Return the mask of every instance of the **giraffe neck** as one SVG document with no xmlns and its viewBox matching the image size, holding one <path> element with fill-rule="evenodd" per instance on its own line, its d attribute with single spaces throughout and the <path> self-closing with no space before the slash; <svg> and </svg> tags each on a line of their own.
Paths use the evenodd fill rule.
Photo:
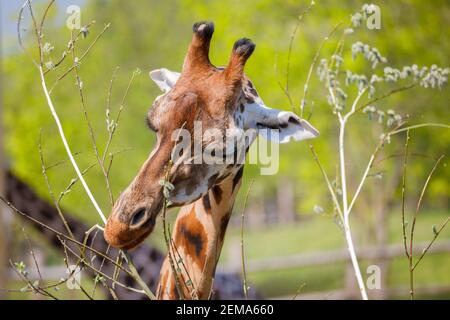
<svg viewBox="0 0 450 320">
<path fill-rule="evenodd" d="M 240 184 L 243 171 L 242 166 L 234 175 L 230 176 L 220 183 L 212 187 L 205 196 L 194 202 L 181 208 L 176 220 L 172 236 L 174 246 L 169 250 L 174 269 L 171 265 L 169 253 L 166 257 L 161 270 L 157 293 L 158 299 L 209 299 L 217 263 L 220 256 L 226 230 Z M 179 296 L 178 289 L 182 290 L 182 297 Z"/>
</svg>

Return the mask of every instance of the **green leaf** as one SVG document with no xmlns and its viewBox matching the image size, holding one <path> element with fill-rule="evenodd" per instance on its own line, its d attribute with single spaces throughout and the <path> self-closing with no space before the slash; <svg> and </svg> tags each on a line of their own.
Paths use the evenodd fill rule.
<svg viewBox="0 0 450 320">
<path fill-rule="evenodd" d="M 22 261 L 18 262 L 14 263 L 14 264 L 16 268 L 19 272 L 23 273 L 26 268 L 26 264 Z"/>
<path fill-rule="evenodd" d="M 175 190 L 173 189 L 175 188 L 173 184 L 168 181 L 166 181 L 165 186 L 169 191 Z"/>
<path fill-rule="evenodd" d="M 439 235 L 438 234 L 438 232 L 435 224 L 434 226 L 433 224 L 432 229 L 432 230 L 435 236 Z"/>
</svg>

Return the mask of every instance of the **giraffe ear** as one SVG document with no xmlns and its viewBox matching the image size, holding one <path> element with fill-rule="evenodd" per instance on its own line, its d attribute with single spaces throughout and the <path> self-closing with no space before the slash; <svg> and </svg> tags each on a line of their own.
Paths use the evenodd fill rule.
<svg viewBox="0 0 450 320">
<path fill-rule="evenodd" d="M 268 140 L 278 143 L 289 143 L 291 140 L 298 141 L 314 138 L 319 135 L 319 131 L 312 126 L 309 122 L 297 116 L 295 113 L 269 108 L 262 103 L 261 101 L 245 105 L 244 118 L 244 127 L 256 129 L 259 135 Z"/>
<path fill-rule="evenodd" d="M 315 138 L 319 135 L 319 131 L 312 126 L 307 120 L 301 119 L 296 115 L 292 112 L 280 111 L 277 117 L 278 127 L 276 125 L 275 127 L 267 126 L 263 123 L 258 126 L 258 133 L 263 137 L 268 140 L 279 143 L 287 143 L 291 141 L 291 140 L 298 141 Z"/>
<path fill-rule="evenodd" d="M 167 92 L 171 90 L 177 81 L 180 75 L 180 73 L 171 71 L 165 68 L 160 68 L 162 69 L 156 69 L 149 72 L 150 77 L 162 91 Z"/>
</svg>

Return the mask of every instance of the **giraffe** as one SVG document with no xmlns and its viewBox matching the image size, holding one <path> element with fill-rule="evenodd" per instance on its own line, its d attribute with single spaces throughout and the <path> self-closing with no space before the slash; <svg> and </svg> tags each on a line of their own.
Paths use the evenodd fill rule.
<svg viewBox="0 0 450 320">
<path fill-rule="evenodd" d="M 169 207 L 181 207 L 176 219 L 172 236 L 173 240 L 161 270 L 157 293 L 158 299 L 206 299 L 210 297 L 211 289 L 227 226 L 242 179 L 244 163 L 240 161 L 258 135 L 277 143 L 286 143 L 292 140 L 298 141 L 318 136 L 318 131 L 310 124 L 293 113 L 267 107 L 259 96 L 251 81 L 244 73 L 244 66 L 256 47 L 248 38 L 239 39 L 234 44 L 227 67 L 215 67 L 209 60 L 209 48 L 214 29 L 213 22 L 198 22 L 193 25 L 193 35 L 185 57 L 181 73 L 161 69 L 150 71 L 150 76 L 163 92 L 154 102 L 147 115 L 148 127 L 158 135 L 156 145 L 132 182 L 118 198 L 107 221 L 104 234 L 106 241 L 115 247 L 130 249 L 140 244 L 153 230 L 156 218 L 163 210 L 165 198 L 170 202 Z M 197 153 L 193 157 L 190 151 L 200 148 L 203 155 L 207 150 L 212 137 L 206 133 L 210 130 L 219 133 L 223 142 L 209 154 L 218 161 L 231 156 L 232 161 L 196 162 Z M 195 137 L 187 149 L 178 150 L 181 129 Z M 234 136 L 222 135 L 226 131 L 250 133 L 242 139 L 242 148 L 238 148 Z M 163 186 L 167 176 L 172 188 L 164 195 Z M 199 143 L 195 128 L 196 122 L 202 125 Z M 231 144 L 235 147 L 231 153 L 225 147 Z"/>
<path fill-rule="evenodd" d="M 35 220 L 47 225 L 59 232 L 66 233 L 65 226 L 59 216 L 57 209 L 39 196 L 27 183 L 8 170 L 6 174 L 6 198 L 16 208 Z M 156 289 L 159 274 L 165 255 L 157 248 L 145 243 L 138 248 L 129 253 L 142 279 L 152 290 Z M 237 275 L 221 272 L 215 278 L 213 299 L 244 299 L 243 283 Z M 65 210 L 64 215 L 76 240 L 82 242 L 85 236 L 89 226 Z M 91 234 L 87 242 L 89 246 L 115 260 L 118 254 L 117 250 L 109 249 L 107 244 L 102 237 Z M 114 292 L 117 299 L 122 300 L 136 300 L 147 299 L 147 295 L 126 289 L 121 286 L 116 285 Z M 57 249 L 61 249 L 61 244 L 56 233 L 50 231 L 39 224 L 33 223 L 34 228 L 45 237 L 51 246 Z M 107 260 L 95 259 L 91 262 L 94 266 L 105 274 L 112 278 L 115 271 L 114 265 Z M 128 273 L 119 270 L 117 281 L 130 287 L 140 287 Z M 108 300 L 114 298 L 104 286 L 100 286 Z M 92 269 L 87 268 L 83 271 L 94 279 L 95 273 Z M 261 297 L 257 291 L 252 293 L 252 298 Z M 111 282 L 107 280 L 107 285 L 111 286 Z M 72 246 L 68 241 L 66 245 Z M 77 249 L 73 246 L 72 249 Z"/>
</svg>

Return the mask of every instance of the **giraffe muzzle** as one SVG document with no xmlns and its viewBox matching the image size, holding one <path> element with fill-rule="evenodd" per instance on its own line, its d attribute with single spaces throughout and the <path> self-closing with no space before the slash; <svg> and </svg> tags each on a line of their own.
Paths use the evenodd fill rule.
<svg viewBox="0 0 450 320">
<path fill-rule="evenodd" d="M 130 223 L 126 223 L 116 219 L 113 215 L 109 217 L 105 227 L 104 236 L 105 240 L 113 247 L 127 250 L 135 248 L 144 241 L 146 237 L 148 237 L 153 230 L 156 222 L 157 213 L 150 215 L 147 214 L 145 209 L 143 208 L 135 212 L 132 217 Z"/>
</svg>

